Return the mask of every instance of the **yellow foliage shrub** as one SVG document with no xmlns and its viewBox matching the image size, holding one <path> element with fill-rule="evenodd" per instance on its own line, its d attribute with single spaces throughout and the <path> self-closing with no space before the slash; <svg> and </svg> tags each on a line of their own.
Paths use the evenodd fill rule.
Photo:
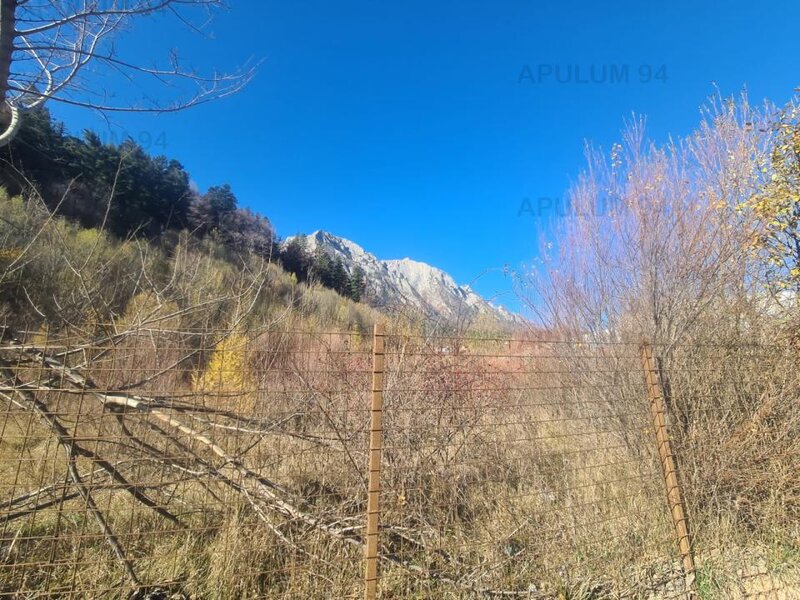
<svg viewBox="0 0 800 600">
<path fill-rule="evenodd" d="M 232 392 L 243 392 L 246 388 L 250 379 L 248 375 L 247 356 L 247 339 L 243 334 L 233 333 L 217 344 L 204 371 L 194 377 L 194 386 L 196 391 L 207 393 Z"/>
</svg>

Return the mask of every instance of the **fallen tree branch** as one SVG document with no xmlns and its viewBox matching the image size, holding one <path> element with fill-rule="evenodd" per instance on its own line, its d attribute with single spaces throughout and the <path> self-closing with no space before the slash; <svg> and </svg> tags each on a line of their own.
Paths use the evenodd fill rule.
<svg viewBox="0 0 800 600">
<path fill-rule="evenodd" d="M 22 409 L 33 411 L 54 433 L 63 447 L 68 457 L 68 472 L 75 486 L 104 534 L 106 540 L 121 564 L 128 578 L 135 589 L 141 588 L 141 583 L 133 567 L 116 536 L 97 505 L 89 489 L 83 481 L 77 467 L 77 459 L 79 455 L 76 446 L 69 433 L 43 403 L 37 399 L 34 394 L 27 390 L 21 389 L 16 389 L 15 394 L 20 400 L 10 397 L 10 401 Z M 0 368 L 4 376 L 12 382 L 17 383 L 16 375 L 5 365 Z"/>
<path fill-rule="evenodd" d="M 203 466 L 210 477 L 241 494 L 251 506 L 260 505 L 290 521 L 298 522 L 350 545 L 361 548 L 365 542 L 357 527 L 340 525 L 341 521 L 329 521 L 311 513 L 302 506 L 303 500 L 284 487 L 247 466 L 241 459 L 231 454 L 205 434 L 195 429 L 166 411 L 189 412 L 192 407 L 180 406 L 135 394 L 108 393 L 101 390 L 87 377 L 37 348 L 19 346 L 18 350 L 36 358 L 39 363 L 79 390 L 92 396 L 102 405 L 119 414 L 128 411 L 149 415 L 163 424 L 164 429 L 159 428 L 171 443 L 179 444 L 189 459 Z M 480 587 L 459 577 L 440 570 L 413 564 L 411 560 L 399 557 L 385 548 L 378 556 L 382 562 L 399 567 L 415 575 L 442 582 L 484 597 L 511 597 L 544 599 L 549 597 L 533 590 L 494 590 Z M 168 428 L 184 435 L 222 461 L 220 465 L 215 466 L 186 445 L 178 441 L 177 437 L 167 433 Z M 133 441 L 149 454 L 167 466 L 186 472 L 185 467 L 167 457 L 157 449 L 134 436 Z M 275 527 L 261 510 L 256 509 L 256 515 L 271 527 Z M 414 546 L 421 552 L 429 551 L 423 543 L 414 540 Z M 397 535 L 410 542 L 411 538 L 398 531 Z M 386 526 L 383 530 L 392 534 L 392 526 Z"/>
</svg>

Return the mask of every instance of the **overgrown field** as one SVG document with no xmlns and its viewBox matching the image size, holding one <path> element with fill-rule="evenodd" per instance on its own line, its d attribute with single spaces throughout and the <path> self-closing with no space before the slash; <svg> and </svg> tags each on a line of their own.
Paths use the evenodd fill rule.
<svg viewBox="0 0 800 600">
<path fill-rule="evenodd" d="M 129 597 L 136 592 L 188 598 L 361 597 L 371 339 L 361 334 L 269 330 L 243 332 L 142 327 L 107 335 L 103 330 L 43 334 L 6 331 L 2 349 L 2 555 L 0 588 L 7 597 Z M 637 343 L 591 344 L 563 340 L 443 338 L 402 332 L 387 337 L 381 545 L 383 598 L 451 597 L 678 598 L 683 581 L 657 455 Z M 797 597 L 799 524 L 798 379 L 791 347 L 674 347 L 663 357 L 662 370 L 699 568 L 698 582 L 703 598 L 734 598 L 759 590 L 780 598 Z"/>
</svg>

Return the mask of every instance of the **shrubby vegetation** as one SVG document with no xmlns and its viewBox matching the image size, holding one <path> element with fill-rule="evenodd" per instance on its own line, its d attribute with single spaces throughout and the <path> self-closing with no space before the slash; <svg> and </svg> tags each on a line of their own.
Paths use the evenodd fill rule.
<svg viewBox="0 0 800 600">
<path fill-rule="evenodd" d="M 531 303 L 556 332 L 592 343 L 635 344 L 645 339 L 655 346 L 669 407 L 671 433 L 685 487 L 685 495 L 703 577 L 712 578 L 711 547 L 750 547 L 756 542 L 797 550 L 800 503 L 800 484 L 790 473 L 800 472 L 797 363 L 800 338 L 800 127 L 798 105 L 754 107 L 743 97 L 737 100 L 719 99 L 706 108 L 700 127 L 688 137 L 658 144 L 647 138 L 643 120 L 628 125 L 620 143 L 609 150 L 589 149 L 587 168 L 570 192 L 573 216 L 564 220 L 554 246 L 525 282 L 535 293 Z M 707 597 L 737 597 L 720 589 Z M 596 206 L 612 207 L 607 213 L 596 216 Z"/>
<path fill-rule="evenodd" d="M 10 197 L 0 189 L 0 320 L 7 318 L 18 327 L 33 329 L 44 324 L 58 329 L 66 326 L 127 328 L 154 325 L 188 329 L 225 329 L 236 326 L 266 327 L 276 322 L 295 326 L 367 330 L 378 315 L 371 309 L 341 296 L 312 280 L 301 282 L 259 253 L 241 253 L 216 235 L 199 237 L 186 231 L 168 231 L 156 241 L 132 237 L 123 240 L 100 228 L 89 228 L 54 214 L 34 195 L 28 198 Z"/>
<path fill-rule="evenodd" d="M 563 220 L 554 248 L 545 249 L 543 263 L 523 282 L 528 290 L 535 290 L 531 305 L 551 326 L 597 339 L 628 337 L 668 344 L 706 340 L 735 343 L 774 339 L 776 326 L 785 334 L 795 334 L 800 304 L 800 121 L 796 102 L 783 107 L 753 107 L 744 96 L 738 100 L 719 99 L 707 108 L 701 126 L 691 135 L 659 146 L 647 137 L 643 120 L 630 123 L 621 141 L 608 152 L 593 148 L 588 151 L 588 167 L 569 193 L 573 216 Z M 610 207 L 599 216 L 597 206 Z"/>
<path fill-rule="evenodd" d="M 760 170 L 768 176 L 765 184 L 737 208 L 751 214 L 756 224 L 750 247 L 755 249 L 763 265 L 762 278 L 771 291 L 780 293 L 787 290 L 796 296 L 800 291 L 800 106 L 792 103 L 780 111 L 777 117 L 771 124 L 772 144 Z"/>
</svg>

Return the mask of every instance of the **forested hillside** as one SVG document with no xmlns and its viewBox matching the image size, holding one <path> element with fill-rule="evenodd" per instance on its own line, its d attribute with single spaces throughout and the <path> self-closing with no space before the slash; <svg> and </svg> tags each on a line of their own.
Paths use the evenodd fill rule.
<svg viewBox="0 0 800 600">
<path fill-rule="evenodd" d="M 194 261 L 217 264 L 217 272 L 252 273 L 252 261 L 258 261 L 280 285 L 281 306 L 295 306 L 309 289 L 313 296 L 326 296 L 328 304 L 362 300 L 366 283 L 362 272 L 346 273 L 340 260 L 334 260 L 323 252 L 310 253 L 299 238 L 282 247 L 269 219 L 240 205 L 230 185 L 223 183 L 202 193 L 192 185 L 190 175 L 177 159 L 152 155 L 130 138 L 119 144 L 104 142 L 98 134 L 87 130 L 79 137 L 73 135 L 44 108 L 29 112 L 16 139 L 1 151 L 0 182 L 14 199 L 2 197 L 4 261 L 13 260 L 31 238 L 36 242 L 56 236 L 39 250 L 69 257 L 74 252 L 84 271 L 95 266 L 92 276 L 106 280 L 113 271 L 117 279 L 116 300 L 103 299 L 107 318 L 119 315 L 141 281 L 143 270 L 151 267 L 148 261 L 161 262 L 160 270 L 171 270 L 180 253 L 196 255 Z M 52 318 L 53 311 L 67 313 L 67 309 L 52 302 L 70 288 L 62 277 L 75 270 L 63 264 L 53 273 L 54 265 L 38 254 L 6 273 L 0 293 L 17 314 Z M 361 314 L 357 317 L 336 319 L 346 325 L 364 326 L 370 311 L 365 307 L 348 309 Z M 38 294 L 31 280 L 37 278 L 47 289 Z M 11 285 L 12 279 L 24 288 L 25 293 Z M 337 292 L 332 297 L 323 288 Z"/>
</svg>

